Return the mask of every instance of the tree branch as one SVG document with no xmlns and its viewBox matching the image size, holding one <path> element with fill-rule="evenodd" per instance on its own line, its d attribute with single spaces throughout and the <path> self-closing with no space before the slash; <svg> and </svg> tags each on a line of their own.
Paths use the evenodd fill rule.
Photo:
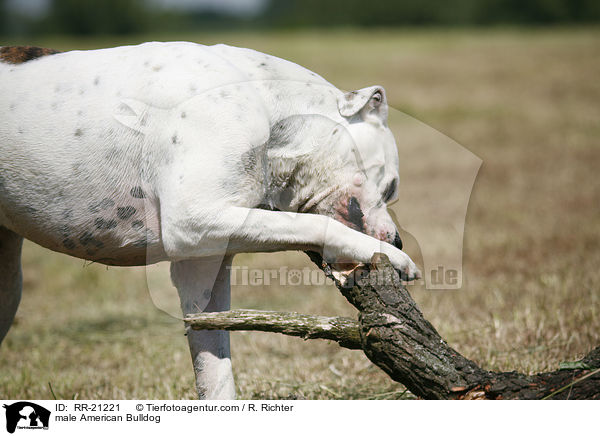
<svg viewBox="0 0 600 436">
<path fill-rule="evenodd" d="M 423 316 L 387 258 L 379 254 L 374 255 L 370 265 L 360 265 L 348 275 L 334 277 L 331 266 L 323 262 L 319 254 L 308 252 L 311 259 L 329 276 L 348 301 L 359 310 L 358 322 L 347 318 L 304 315 L 293 313 L 241 310 L 187 315 L 185 320 L 189 327 L 196 329 L 253 330 L 276 332 L 308 339 L 330 339 L 349 349 L 362 349 L 368 358 L 387 373 L 393 379 L 401 383 L 417 396 L 428 399 L 600 399 L 600 347 L 596 348 L 580 361 L 570 364 L 569 368 L 530 376 L 514 372 L 493 372 L 484 370 L 449 346 L 430 323 Z"/>
<path fill-rule="evenodd" d="M 340 346 L 351 349 L 361 349 L 361 342 L 358 322 L 349 318 L 306 315 L 295 313 L 252 310 L 233 310 L 220 312 L 206 312 L 187 315 L 184 320 L 191 329 L 198 330 L 247 330 L 273 332 L 309 339 L 328 339 L 338 342 Z"/>
</svg>

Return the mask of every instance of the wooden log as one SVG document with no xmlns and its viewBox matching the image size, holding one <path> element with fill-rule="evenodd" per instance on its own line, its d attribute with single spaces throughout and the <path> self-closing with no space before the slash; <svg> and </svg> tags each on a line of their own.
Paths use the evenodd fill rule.
<svg viewBox="0 0 600 436">
<path fill-rule="evenodd" d="M 371 264 L 358 266 L 351 274 L 334 276 L 331 265 L 325 264 L 317 253 L 307 253 L 316 264 L 330 277 L 347 300 L 359 310 L 358 322 L 345 318 L 335 318 L 262 311 L 235 311 L 186 315 L 186 321 L 191 328 L 200 329 L 250 330 L 271 331 L 312 339 L 317 338 L 334 340 L 346 348 L 362 349 L 368 358 L 396 381 L 401 383 L 417 396 L 427 399 L 600 399 L 600 347 L 596 348 L 583 359 L 570 365 L 567 369 L 533 375 L 527 375 L 514 372 L 493 372 L 484 370 L 449 346 L 430 323 L 425 319 L 387 258 L 379 254 L 374 255 Z"/>
<path fill-rule="evenodd" d="M 253 310 L 233 310 L 221 312 L 206 312 L 187 315 L 184 320 L 189 327 L 196 330 L 247 330 L 273 332 L 309 339 L 328 339 L 338 342 L 340 346 L 351 349 L 361 349 L 361 342 L 358 322 L 349 318 L 306 315 L 296 313 Z"/>
</svg>

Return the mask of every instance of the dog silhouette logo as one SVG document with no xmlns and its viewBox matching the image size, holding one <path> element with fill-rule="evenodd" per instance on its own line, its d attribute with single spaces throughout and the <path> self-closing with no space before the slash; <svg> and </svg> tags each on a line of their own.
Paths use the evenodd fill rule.
<svg viewBox="0 0 600 436">
<path fill-rule="evenodd" d="M 51 412 L 43 407 L 31 402 L 22 401 L 7 405 L 2 405 L 6 410 L 6 428 L 9 433 L 14 433 L 17 428 L 22 429 L 48 429 L 50 416 Z"/>
</svg>

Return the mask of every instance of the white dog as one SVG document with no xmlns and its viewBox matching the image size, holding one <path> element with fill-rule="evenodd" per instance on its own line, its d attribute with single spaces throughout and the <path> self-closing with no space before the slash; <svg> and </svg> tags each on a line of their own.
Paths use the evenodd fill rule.
<svg viewBox="0 0 600 436">
<path fill-rule="evenodd" d="M 369 262 L 374 252 L 384 252 L 406 281 L 421 277 L 418 269 L 404 252 L 395 226 L 385 205 L 396 198 L 398 185 L 398 156 L 393 136 L 386 125 L 387 107 L 384 89 L 375 86 L 348 93 L 341 92 L 319 76 L 295 64 L 251 50 L 220 45 L 206 46 L 186 42 L 154 43 L 108 49 L 59 53 L 32 47 L 0 47 L 0 309 L 0 342 L 12 323 L 21 295 L 20 251 L 23 237 L 61 253 L 110 265 L 142 265 L 165 260 L 172 261 L 171 274 L 179 293 L 184 313 L 229 309 L 228 268 L 235 253 L 289 250 L 319 250 L 327 260 Z M 200 398 L 231 398 L 235 396 L 227 331 L 190 331 L 188 336 Z"/>
</svg>

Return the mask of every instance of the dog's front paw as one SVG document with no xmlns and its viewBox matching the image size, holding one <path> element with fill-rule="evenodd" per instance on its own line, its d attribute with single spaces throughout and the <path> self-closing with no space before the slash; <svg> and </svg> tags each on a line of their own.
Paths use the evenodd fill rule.
<svg viewBox="0 0 600 436">
<path fill-rule="evenodd" d="M 422 278 L 422 276 L 421 272 L 417 266 L 411 261 L 412 265 L 407 267 L 406 266 L 404 270 L 398 270 L 402 281 L 413 281 L 418 280 Z"/>
<path fill-rule="evenodd" d="M 406 281 L 414 281 L 422 278 L 420 270 L 408 255 L 402 251 L 390 245 L 385 247 L 384 252 L 388 257 L 392 265 L 399 273 L 401 280 Z"/>
</svg>

